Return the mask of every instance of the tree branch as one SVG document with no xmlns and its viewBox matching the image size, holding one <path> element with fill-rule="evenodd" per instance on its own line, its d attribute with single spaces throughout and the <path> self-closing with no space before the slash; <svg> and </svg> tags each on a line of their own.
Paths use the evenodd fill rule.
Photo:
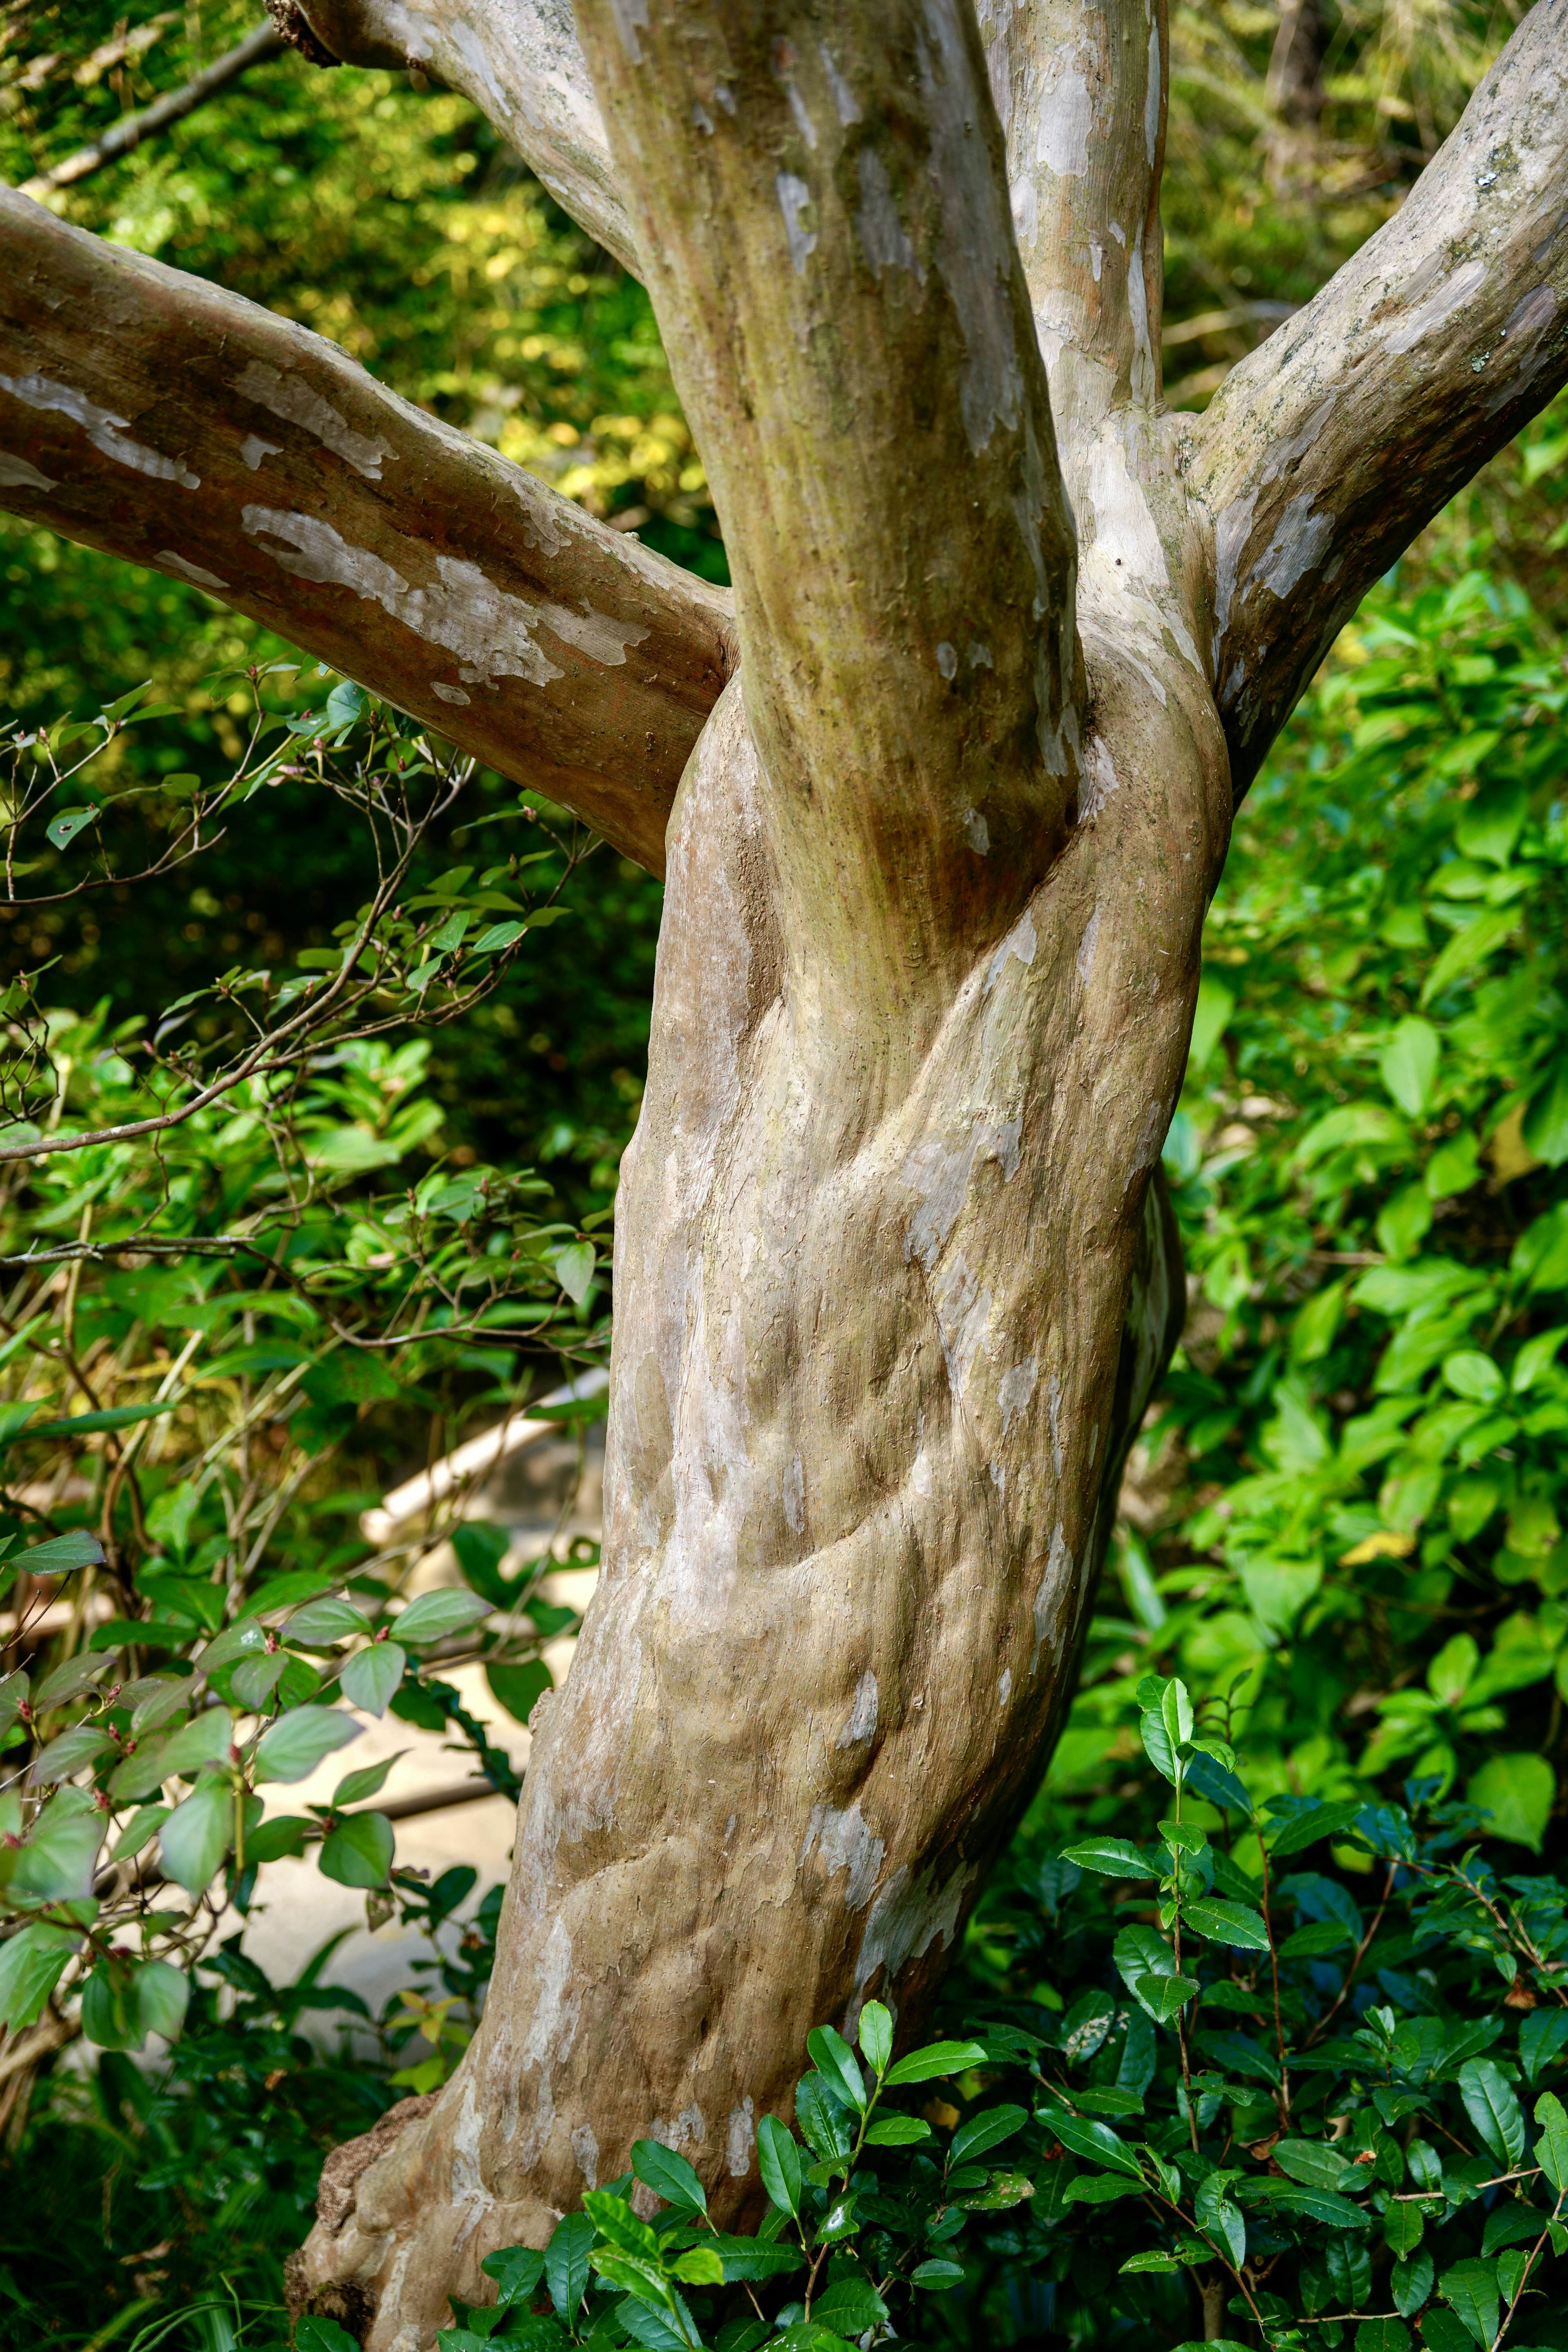
<svg viewBox="0 0 1568 2352">
<path fill-rule="evenodd" d="M 600 113 L 574 23 L 571 0 L 291 0 L 292 8 L 331 57 L 346 64 L 412 68 L 468 97 L 521 155 L 563 208 L 635 276 L 643 273 Z"/>
<path fill-rule="evenodd" d="M 1568 0 L 1538 0 L 1404 205 L 1306 308 L 1237 367 L 1187 436 L 1188 484 L 1210 514 L 1215 538 L 1213 673 L 1238 794 L 1251 780 L 1277 730 L 1364 591 L 1461 485 L 1543 406 L 1568 376 Z"/>
<path fill-rule="evenodd" d="M 254 66 L 281 53 L 287 45 L 269 21 L 254 28 L 241 42 L 185 85 L 163 96 L 142 111 L 123 117 L 100 140 L 73 152 L 53 168 L 21 184 L 20 194 L 40 201 L 55 191 L 75 184 L 139 146 L 142 142 L 189 115 Z"/>
<path fill-rule="evenodd" d="M 1076 783 L 1074 550 L 1038 352 L 1007 211 L 1001 142 L 969 0 L 853 0 L 825 17 L 795 0 L 760 5 L 581 0 L 579 21 L 676 380 L 710 473 L 736 584 L 747 715 L 769 779 L 767 815 L 788 898 L 813 910 L 798 946 L 865 989 L 852 1001 L 867 1019 L 881 995 L 941 987 L 954 941 L 967 965 L 992 929 L 1005 928 L 1062 838 Z"/>
<path fill-rule="evenodd" d="M 976 0 L 991 80 L 1006 140 L 1008 176 L 1019 247 L 1050 378 L 1053 409 L 1064 444 L 1074 439 L 1075 427 L 1130 404 L 1152 411 L 1159 394 L 1163 270 L 1158 205 L 1168 68 L 1164 0 Z"/>
<path fill-rule="evenodd" d="M 94 238 L 12 192 L 0 191 L 0 503 L 68 537 L 198 583 L 430 724 L 464 751 L 564 803 L 648 869 L 662 873 L 664 826 L 679 773 L 731 665 L 727 595 L 590 518 L 493 452 L 385 391 L 331 343 L 223 289 Z"/>
</svg>

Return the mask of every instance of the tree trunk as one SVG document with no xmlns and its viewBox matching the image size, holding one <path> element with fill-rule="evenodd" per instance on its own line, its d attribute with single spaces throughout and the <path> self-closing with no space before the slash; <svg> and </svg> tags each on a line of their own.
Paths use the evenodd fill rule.
<svg viewBox="0 0 1568 2352">
<path fill-rule="evenodd" d="M 882 1997 L 914 2034 L 987 1868 L 1037 1780 L 1064 1707 L 1126 1451 L 1180 1326 L 1180 1256 L 1156 1167 L 1186 1055 L 1205 909 L 1223 863 L 1232 807 L 1342 616 L 1446 496 L 1568 376 L 1568 0 L 1540 0 L 1401 214 L 1194 418 L 1161 414 L 1157 184 L 1163 124 L 1164 26 L 1152 0 L 579 0 L 579 49 L 560 0 L 294 0 L 328 57 L 411 60 L 467 88 L 647 281 L 721 517 L 734 575 L 738 677 L 721 604 L 584 535 L 535 484 L 497 506 L 494 462 L 395 404 L 299 331 L 270 358 L 262 315 L 125 257 L 90 265 L 74 234 L 28 207 L 28 267 L 0 266 L 0 483 L 17 509 L 179 571 L 189 545 L 233 596 L 418 709 L 461 602 L 464 695 L 442 728 L 531 773 L 668 876 L 646 1099 L 619 1189 L 604 1574 L 566 1686 L 539 1715 L 494 1981 L 482 2026 L 450 2085 L 341 2156 L 291 2292 L 387 2352 L 418 2352 L 498 2244 L 535 2242 L 646 2134 L 685 2150 L 725 2220 L 756 2200 L 755 2124 L 788 2105 L 808 2027 Z M 253 528 L 225 367 L 255 351 L 293 537 Z M 141 377 L 111 404 L 113 351 L 84 306 L 39 298 L 53 250 L 65 275 L 110 268 Z M 422 557 L 413 465 L 364 485 L 373 433 L 440 474 L 439 556 Z M 542 667 L 518 652 L 523 587 L 554 635 Z M 151 366 L 152 341 L 190 318 L 188 366 Z M 624 710 L 661 711 L 640 768 Z M 283 562 L 329 531 L 343 554 L 314 568 Z M 696 734 L 662 845 L 679 726 Z"/>
</svg>

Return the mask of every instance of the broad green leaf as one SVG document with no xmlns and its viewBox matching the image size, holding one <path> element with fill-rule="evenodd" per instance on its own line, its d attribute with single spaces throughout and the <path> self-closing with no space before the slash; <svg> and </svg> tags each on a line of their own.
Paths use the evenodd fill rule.
<svg viewBox="0 0 1568 2352">
<path fill-rule="evenodd" d="M 0 2022 L 16 2034 L 36 2021 L 81 1937 L 65 1928 L 35 1921 L 24 1926 L 0 1945 Z"/>
<path fill-rule="evenodd" d="M 892 2064 L 885 2079 L 888 2087 L 916 2084 L 961 2073 L 985 2061 L 984 2047 L 973 2042 L 945 2041 L 927 2045 Z"/>
<path fill-rule="evenodd" d="M 850 2274 L 831 2281 L 813 2301 L 813 2317 L 817 2323 L 833 2328 L 847 2337 L 857 2337 L 889 2319 L 889 2307 L 867 2277 Z"/>
<path fill-rule="evenodd" d="M 759 2168 L 764 2189 L 774 2207 L 795 2215 L 800 2211 L 802 2179 L 799 2148 L 788 2128 L 775 2116 L 763 2116 L 757 2127 L 757 2146 Z"/>
<path fill-rule="evenodd" d="M 886 2071 L 891 2057 L 894 2022 L 890 2011 L 882 2003 L 873 2000 L 864 2003 L 858 2021 L 858 2038 L 862 2054 L 879 2077 Z"/>
<path fill-rule="evenodd" d="M 1495 2343 L 1500 2313 L 1494 2265 L 1473 2257 L 1452 2264 L 1438 2279 L 1437 2292 L 1479 2347 L 1490 2347 Z"/>
<path fill-rule="evenodd" d="M 1419 994 L 1422 1006 L 1430 1004 L 1451 982 L 1487 960 L 1514 933 L 1521 919 L 1521 909 L 1517 906 L 1489 909 L 1477 915 L 1465 928 L 1456 932 L 1431 966 Z"/>
<path fill-rule="evenodd" d="M 328 1596 L 309 1601 L 291 1614 L 282 1628 L 283 1638 L 289 1643 L 310 1647 L 327 1647 L 359 1635 L 368 1635 L 372 1630 L 370 1620 L 355 1606 L 339 1598 Z"/>
<path fill-rule="evenodd" d="M 1173 1786 L 1179 1786 L 1182 1779 L 1181 1762 L 1172 1746 L 1162 1713 L 1152 1709 L 1143 1712 L 1140 1719 L 1140 1731 L 1145 1751 L 1157 1771 Z"/>
<path fill-rule="evenodd" d="M 1068 2182 L 1063 2193 L 1063 2203 L 1081 2202 L 1103 2205 L 1141 2193 L 1140 2183 L 1121 2173 L 1101 2174 L 1079 2173 Z"/>
<path fill-rule="evenodd" d="M 721 2255 L 726 2283 L 771 2279 L 784 2275 L 803 2266 L 806 2258 L 799 2248 L 780 2242 L 716 2232 L 708 2241 Z"/>
<path fill-rule="evenodd" d="M 395 1832 L 385 1814 L 365 1811 L 341 1820 L 321 1843 L 319 1866 L 322 1874 L 348 1886 L 368 1889 L 385 1885 L 395 1854 Z"/>
<path fill-rule="evenodd" d="M 408 1750 L 398 1750 L 373 1764 L 344 1774 L 332 1791 L 331 1803 L 335 1809 L 360 1803 L 381 1791 L 395 1764 Z"/>
<path fill-rule="evenodd" d="M 1465 1790 L 1469 1802 L 1490 1814 L 1492 1834 L 1539 1853 L 1556 1791 L 1552 1766 L 1538 1753 L 1515 1753 L 1491 1756 L 1470 1779 Z"/>
<path fill-rule="evenodd" d="M 1244 1949 L 1268 1950 L 1268 1935 L 1261 1916 L 1247 1906 L 1234 1902 L 1205 1898 L 1182 1904 L 1182 1924 L 1205 1938 Z"/>
<path fill-rule="evenodd" d="M 1387 2243 L 1396 2257 L 1409 2257 L 1420 2244 L 1425 2231 L 1425 2220 L 1419 2202 L 1412 2198 L 1390 2201 L 1384 2215 L 1384 2234 Z"/>
<path fill-rule="evenodd" d="M 1527 2080 L 1533 2088 L 1542 2071 L 1557 2058 L 1568 2042 L 1568 2010 L 1557 2007 L 1537 2009 L 1525 2015 L 1520 2029 L 1520 2058 Z"/>
<path fill-rule="evenodd" d="M 188 2005 L 191 1987 L 189 1976 L 163 1959 L 151 1959 L 136 1969 L 132 1979 L 131 2003 L 143 2034 L 155 2033 L 167 2042 L 176 2039 L 182 2030 Z"/>
<path fill-rule="evenodd" d="M 1399 2312 L 1407 2318 L 1420 2310 L 1431 2294 L 1435 2274 L 1435 2264 L 1430 2251 L 1423 2247 L 1409 2258 L 1396 2261 L 1391 2265 L 1390 2283 L 1393 2298 Z"/>
<path fill-rule="evenodd" d="M 515 1720 L 526 1726 L 540 1697 L 553 1686 L 552 1673 L 542 1658 L 533 1658 L 518 1664 L 488 1664 L 485 1676 L 491 1692 Z"/>
<path fill-rule="evenodd" d="M 529 2300 L 539 2284 L 544 2271 L 544 2258 L 542 2252 L 520 2245 L 498 2250 L 482 2259 L 480 2266 L 485 2274 L 496 2283 L 500 2290 L 499 2302 L 503 2308 Z"/>
<path fill-rule="evenodd" d="M 1063 1850 L 1062 1858 L 1081 1869 L 1088 1869 L 1108 1876 L 1149 1880 L 1156 1874 L 1142 1849 L 1128 1840 L 1096 1835 Z"/>
<path fill-rule="evenodd" d="M 893 2147 L 916 2145 L 933 2137 L 931 2127 L 923 2118 L 900 2115 L 883 2115 L 871 2124 L 866 2134 L 866 2145 Z"/>
<path fill-rule="evenodd" d="M 1288 2176 L 1300 2184 L 1337 2191 L 1355 2177 L 1355 2168 L 1331 2143 L 1288 2138 L 1277 2141 L 1271 2152 L 1273 2159 Z"/>
<path fill-rule="evenodd" d="M 704 2188 L 694 2168 L 683 2156 L 651 2139 L 641 2139 L 632 2144 L 632 2168 L 637 2179 L 670 2205 L 683 2210 L 706 2213 L 707 2202 Z"/>
<path fill-rule="evenodd" d="M 566 2215 L 556 2226 L 545 2251 L 544 2276 L 554 2309 L 564 2326 L 573 2326 L 586 2289 L 589 2276 L 588 2258 L 595 2235 L 595 2222 L 585 2212 Z"/>
<path fill-rule="evenodd" d="M 1534 2115 L 1541 2135 L 1535 2146 L 1535 2160 L 1558 2200 L 1568 2192 L 1568 2115 L 1555 2094 L 1545 2093 L 1536 2102 Z"/>
<path fill-rule="evenodd" d="M 194 1793 L 173 1810 L 160 1831 L 160 1847 L 164 1871 L 195 1898 L 206 1890 L 225 1857 L 235 1826 L 235 1798 L 226 1778 L 212 1775 L 201 1781 Z"/>
<path fill-rule="evenodd" d="M 1380 1060 L 1380 1075 L 1391 1097 L 1411 1118 L 1424 1114 L 1432 1097 L 1441 1050 L 1437 1031 L 1427 1021 L 1410 1015 L 1397 1024 Z"/>
<path fill-rule="evenodd" d="M 360 1736 L 362 1727 L 341 1710 L 306 1705 L 282 1715 L 262 1736 L 256 1751 L 254 1775 L 257 1783 L 271 1780 L 288 1783 L 305 1780 L 331 1752 Z"/>
<path fill-rule="evenodd" d="M 1169 1974 L 1145 1973 L 1132 1980 L 1130 1987 L 1159 2023 L 1169 2022 L 1199 1990 L 1198 1981 L 1173 1972 Z"/>
<path fill-rule="evenodd" d="M 195 1661 L 197 1671 L 204 1675 L 209 1675 L 242 1658 L 265 1652 L 266 1633 L 257 1619 L 246 1618 L 226 1628 L 204 1648 Z"/>
<path fill-rule="evenodd" d="M 90 1895 L 95 1864 L 102 1838 L 104 1820 L 88 1791 L 68 1783 L 47 1801 L 12 1868 L 8 1887 L 12 1895 L 50 1902 L 79 1901 Z"/>
<path fill-rule="evenodd" d="M 1139 2179 L 1142 2169 L 1135 2154 L 1108 2125 L 1091 2118 L 1072 2116 L 1058 2106 L 1047 2105 L 1041 2108 L 1039 2119 L 1044 2128 L 1054 2135 L 1069 2152 Z"/>
<path fill-rule="evenodd" d="M 35 1759 L 26 1776 L 31 1787 L 65 1780 L 84 1767 L 94 1762 L 114 1745 L 106 1727 L 89 1721 L 68 1729 L 48 1743 Z"/>
<path fill-rule="evenodd" d="M 72 1530 L 32 1547 L 14 1558 L 9 1565 L 24 1573 L 36 1576 L 50 1576 L 65 1574 L 87 1566 L 100 1564 L 104 1559 L 103 1547 L 97 1537 L 84 1528 Z"/>
<path fill-rule="evenodd" d="M 725 2265 L 718 2251 L 704 2242 L 678 2255 L 671 2267 L 672 2275 L 683 2284 L 700 2286 L 720 2285 L 725 2284 Z"/>
<path fill-rule="evenodd" d="M 1409 2328 L 1399 2319 L 1385 2316 L 1361 2321 L 1358 2325 L 1355 2338 L 1355 2352 L 1407 2352 L 1412 2341 Z"/>
<path fill-rule="evenodd" d="M 851 2049 L 831 2025 L 814 2028 L 807 2035 L 807 2052 L 837 2096 L 858 2112 L 864 2112 L 867 2101 L 864 2080 Z"/>
<path fill-rule="evenodd" d="M 961 2283 L 964 2274 L 961 2264 L 944 2258 L 929 2259 L 917 2265 L 910 2274 L 911 2284 L 929 2292 L 942 2292 Z"/>
<path fill-rule="evenodd" d="M 393 1632 L 397 1642 L 406 1648 L 423 1647 L 472 1627 L 491 1612 L 489 1602 L 477 1594 L 454 1588 L 446 1588 L 423 1593 L 409 1603 L 394 1622 Z"/>
<path fill-rule="evenodd" d="M 1009 2105 L 984 2111 L 968 2119 L 954 2133 L 949 2150 L 949 2163 L 954 2165 L 961 2164 L 1012 2137 L 1028 2120 L 1027 2109 Z"/>
</svg>

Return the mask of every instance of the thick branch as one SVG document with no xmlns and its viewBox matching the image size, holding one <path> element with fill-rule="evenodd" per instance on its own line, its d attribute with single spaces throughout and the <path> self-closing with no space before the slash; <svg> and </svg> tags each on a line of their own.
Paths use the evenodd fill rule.
<svg viewBox="0 0 1568 2352">
<path fill-rule="evenodd" d="M 1053 408 L 1063 440 L 1114 406 L 1154 407 L 1160 389 L 1160 318 L 1163 278 L 1158 205 L 1168 67 L 1163 0 L 976 0 L 992 85 L 1006 139 L 1008 176 L 1019 247 L 1050 376 Z"/>
<path fill-rule="evenodd" d="M 748 715 L 773 788 L 769 818 L 788 897 L 811 916 L 799 930 L 868 1020 L 880 1003 L 941 987 L 951 948 L 968 961 L 992 929 L 1005 928 L 1061 837 L 1076 779 L 1072 521 L 1061 489 L 1044 378 L 1007 211 L 1000 139 L 969 0 L 858 0 L 826 17 L 795 0 L 760 5 L 653 0 L 644 11 L 586 0 L 578 19 L 626 186 L 636 190 L 634 226 L 677 382 L 710 472 L 735 581 Z"/>
<path fill-rule="evenodd" d="M 286 44 L 270 21 L 254 28 L 239 44 L 184 86 L 163 96 L 143 110 L 124 117 L 99 140 L 73 152 L 53 168 L 22 184 L 20 194 L 37 199 L 78 183 L 139 146 L 145 140 L 189 115 L 256 65 L 281 53 Z"/>
<path fill-rule="evenodd" d="M 618 187 L 603 121 L 574 25 L 571 0 L 292 0 L 325 50 L 346 64 L 414 68 L 468 97 L 521 154 L 567 213 L 635 275 L 643 275 L 626 205 Z"/>
<path fill-rule="evenodd" d="M 1363 593 L 1464 481 L 1545 404 L 1568 375 L 1568 0 L 1538 0 L 1400 212 L 1344 266 L 1316 299 L 1234 371 L 1191 436 L 1188 483 L 1211 513 L 1215 542 L 1213 674 L 1238 791 L 1245 789 L 1305 683 Z"/>
<path fill-rule="evenodd" d="M 0 499 L 16 513 L 110 553 L 195 582 L 429 723 L 464 750 L 570 806 L 626 854 L 661 873 L 665 821 L 687 757 L 730 667 L 726 595 L 597 522 L 501 457 L 385 391 L 331 343 L 222 289 L 98 240 L 11 192 L 0 192 Z"/>
</svg>

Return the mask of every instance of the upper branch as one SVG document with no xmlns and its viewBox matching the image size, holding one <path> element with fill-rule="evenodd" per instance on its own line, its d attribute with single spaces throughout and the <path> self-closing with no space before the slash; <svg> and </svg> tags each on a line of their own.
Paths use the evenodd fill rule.
<svg viewBox="0 0 1568 2352">
<path fill-rule="evenodd" d="M 847 0 L 830 13 L 791 0 L 580 0 L 579 21 L 675 376 L 708 467 L 735 580 L 747 713 L 769 777 L 768 819 L 790 887 L 813 902 L 816 937 L 848 950 L 867 976 L 901 968 L 914 987 L 943 961 L 942 941 L 963 938 L 971 956 L 1005 909 L 1010 918 L 1061 835 L 1075 787 L 1077 728 L 1073 529 L 1059 477 L 1045 380 L 1008 213 L 1001 142 L 970 0 Z"/>
<path fill-rule="evenodd" d="M 975 0 L 994 97 L 1005 136 L 1012 206 L 1020 252 L 1049 373 L 1054 413 L 1064 446 L 1112 407 L 1154 408 L 1160 390 L 1160 327 L 1163 279 L 1159 202 L 1168 72 L 1164 0 Z"/>
<path fill-rule="evenodd" d="M 626 854 L 662 873 L 666 817 L 685 761 L 731 667 L 727 595 L 599 523 L 494 453 L 387 392 L 330 341 L 218 288 L 99 240 L 11 191 L 0 191 L 0 503 L 68 537 L 198 583 L 430 724 L 462 749 L 570 806 Z"/>
<path fill-rule="evenodd" d="M 1276 732 L 1342 624 L 1369 586 L 1465 480 L 1544 405 L 1568 375 L 1568 0 L 1538 0 L 1400 211 L 1339 271 L 1315 300 L 1234 371 L 1192 434 L 1188 484 L 1211 514 L 1215 535 L 1214 677 L 1238 793 L 1251 780 Z"/>
<path fill-rule="evenodd" d="M 342 63 L 419 70 L 469 99 L 520 153 L 568 214 L 635 275 L 643 275 L 628 213 L 613 166 L 604 124 L 574 24 L 571 0 L 289 0 L 324 50 Z"/>
<path fill-rule="evenodd" d="M 69 154 L 58 164 L 22 184 L 21 193 L 40 199 L 52 192 L 73 185 L 138 147 L 142 142 L 190 115 L 255 66 L 282 53 L 284 39 L 273 24 L 266 21 L 184 86 L 160 97 L 142 110 L 124 116 L 97 140 Z"/>
</svg>

